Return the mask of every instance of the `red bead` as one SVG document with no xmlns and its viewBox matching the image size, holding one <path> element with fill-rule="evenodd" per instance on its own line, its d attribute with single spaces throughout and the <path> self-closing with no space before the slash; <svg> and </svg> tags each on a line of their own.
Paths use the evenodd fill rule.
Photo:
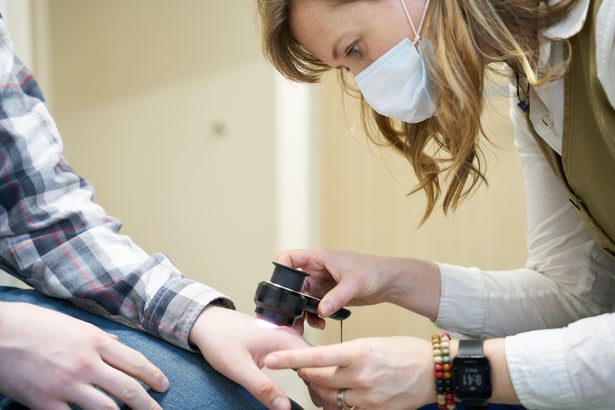
<svg viewBox="0 0 615 410">
<path fill-rule="evenodd" d="M 435 372 L 435 376 L 438 380 L 439 379 L 443 378 L 443 373 L 438 371 Z"/>
<path fill-rule="evenodd" d="M 443 365 L 438 363 L 439 364 L 435 364 L 435 371 L 442 371 L 444 370 L 444 366 Z"/>
</svg>

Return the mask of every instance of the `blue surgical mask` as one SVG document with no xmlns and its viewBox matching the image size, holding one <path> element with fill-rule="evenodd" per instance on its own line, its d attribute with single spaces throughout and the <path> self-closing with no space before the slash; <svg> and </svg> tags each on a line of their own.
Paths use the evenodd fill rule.
<svg viewBox="0 0 615 410">
<path fill-rule="evenodd" d="M 424 39 L 420 44 L 420 32 L 430 0 L 426 3 L 418 30 L 415 29 L 406 7 L 404 0 L 400 0 L 415 36 L 414 43 L 405 38 L 362 71 L 354 78 L 366 101 L 379 114 L 410 123 L 417 123 L 433 116 L 435 109 L 429 90 L 429 79 L 425 65 L 424 54 L 429 48 L 428 44 Z M 414 45 L 419 42 L 420 53 Z"/>
</svg>

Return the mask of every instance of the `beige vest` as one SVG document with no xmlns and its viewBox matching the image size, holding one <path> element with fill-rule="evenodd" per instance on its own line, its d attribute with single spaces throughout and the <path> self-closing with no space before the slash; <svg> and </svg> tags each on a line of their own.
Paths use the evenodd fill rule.
<svg viewBox="0 0 615 410">
<path fill-rule="evenodd" d="M 528 118 L 530 128 L 547 159 L 568 193 L 570 201 L 578 210 L 581 217 L 592 233 L 599 245 L 615 256 L 615 112 L 597 78 L 595 32 L 595 23 L 601 0 L 592 0 L 587 19 L 582 31 L 571 39 L 572 47 L 572 62 L 565 79 L 564 125 L 561 157 L 537 134 Z"/>
</svg>

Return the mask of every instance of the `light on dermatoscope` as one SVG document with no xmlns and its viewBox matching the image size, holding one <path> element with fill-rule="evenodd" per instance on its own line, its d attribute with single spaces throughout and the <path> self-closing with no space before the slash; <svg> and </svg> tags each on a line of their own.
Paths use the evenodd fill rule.
<svg viewBox="0 0 615 410">
<path fill-rule="evenodd" d="M 261 318 L 257 318 L 256 320 L 257 322 L 257 326 L 268 329 L 275 329 L 279 327 L 280 326 L 276 324 Z"/>
</svg>

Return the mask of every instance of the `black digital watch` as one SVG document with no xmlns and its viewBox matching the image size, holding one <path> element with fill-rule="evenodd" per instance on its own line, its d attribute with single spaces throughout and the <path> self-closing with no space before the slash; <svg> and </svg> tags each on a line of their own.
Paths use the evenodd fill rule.
<svg viewBox="0 0 615 410">
<path fill-rule="evenodd" d="M 463 403 L 467 410 L 487 409 L 487 400 L 491 397 L 492 391 L 490 365 L 488 358 L 484 355 L 482 341 L 478 340 L 460 340 L 458 354 L 453 360 L 453 380 L 455 396 Z"/>
</svg>

